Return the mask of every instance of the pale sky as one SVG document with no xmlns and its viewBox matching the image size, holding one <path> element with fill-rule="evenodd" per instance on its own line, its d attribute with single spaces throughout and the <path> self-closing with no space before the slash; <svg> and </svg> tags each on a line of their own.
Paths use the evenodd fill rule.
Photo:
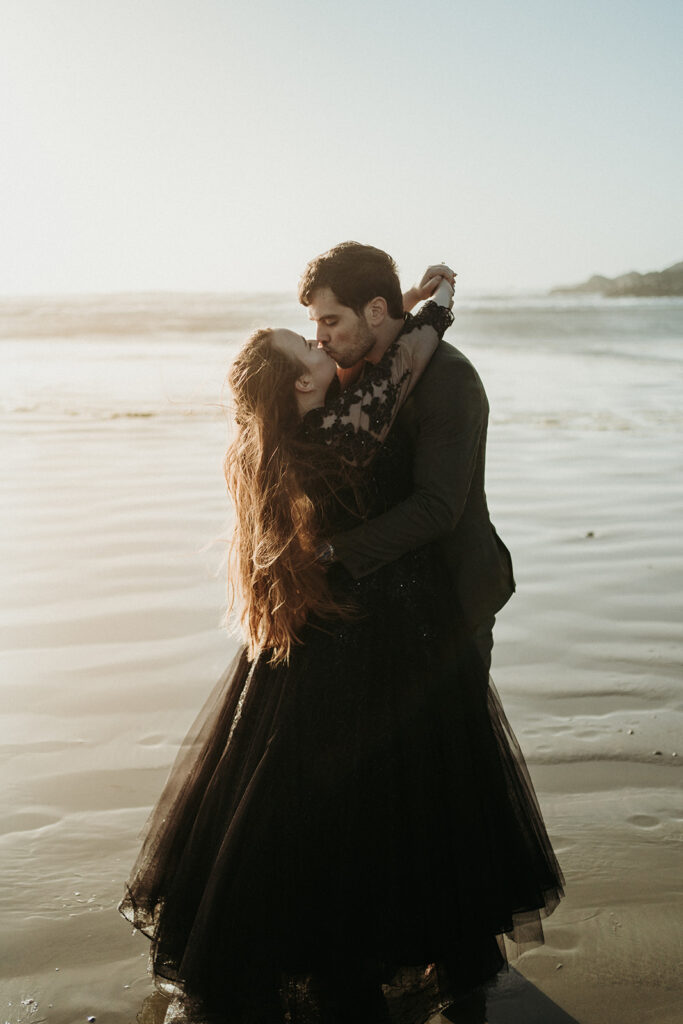
<svg viewBox="0 0 683 1024">
<path fill-rule="evenodd" d="M 392 0 L 0 0 L 0 294 L 164 290 L 204 291 L 293 290 L 308 258 L 347 238 L 378 245 L 395 256 L 407 286 L 429 261 L 446 259 L 456 267 L 463 290 L 537 289 L 581 280 L 590 274 L 659 269 L 683 259 L 683 136 L 680 130 L 683 5 L 672 0 L 432 0 L 428 5 Z"/>
</svg>

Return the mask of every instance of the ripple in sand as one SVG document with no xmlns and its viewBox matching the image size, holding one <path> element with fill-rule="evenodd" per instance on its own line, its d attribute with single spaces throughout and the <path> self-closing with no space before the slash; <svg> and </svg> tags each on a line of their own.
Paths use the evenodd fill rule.
<svg viewBox="0 0 683 1024">
<path fill-rule="evenodd" d="M 21 811 L 10 815 L 0 821 L 0 835 L 7 835 L 13 833 L 34 831 L 55 824 L 60 821 L 60 817 L 52 812 Z"/>
<path fill-rule="evenodd" d="M 640 828 L 655 828 L 661 824 L 660 819 L 650 815 L 644 815 L 634 815 L 628 818 L 627 817 L 627 822 Z"/>
</svg>

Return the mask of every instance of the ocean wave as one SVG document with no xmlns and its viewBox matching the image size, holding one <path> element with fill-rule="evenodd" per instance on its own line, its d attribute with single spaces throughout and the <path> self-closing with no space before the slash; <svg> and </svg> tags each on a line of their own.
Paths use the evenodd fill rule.
<svg viewBox="0 0 683 1024">
<path fill-rule="evenodd" d="M 601 410 L 565 410 L 552 412 L 530 408 L 511 411 L 498 410 L 490 416 L 491 431 L 500 431 L 510 427 L 550 433 L 570 432 L 621 433 L 644 431 L 678 431 L 683 425 L 683 409 L 635 409 L 630 416 Z M 182 420 L 231 420 L 230 406 L 216 403 L 135 408 L 115 408 L 84 404 L 80 405 L 36 402 L 29 404 L 0 403 L 0 420 L 7 425 L 13 421 L 20 423 L 30 419 L 40 422 L 64 421 L 97 422 L 110 422 L 124 420 L 153 420 L 159 422 L 176 422 Z"/>
<path fill-rule="evenodd" d="M 655 764 L 674 769 L 680 769 L 683 765 L 683 759 L 676 752 L 665 750 L 659 751 L 626 753 L 620 750 L 609 751 L 605 750 L 573 751 L 547 753 L 534 751 L 527 748 L 525 752 L 525 759 L 529 764 L 542 765 L 562 765 L 598 762 Z"/>
<path fill-rule="evenodd" d="M 6 424 L 14 420 L 22 422 L 26 419 L 47 422 L 58 420 L 74 420 L 96 422 L 104 422 L 120 420 L 150 420 L 171 421 L 187 419 L 206 420 L 226 419 L 229 415 L 229 408 L 217 404 L 197 405 L 192 407 L 166 406 L 153 409 L 115 409 L 92 406 L 60 405 L 48 402 L 29 404 L 0 404 L 0 420 Z"/>
<path fill-rule="evenodd" d="M 0 338 L 66 338 L 116 336 L 145 336 L 161 340 L 174 335 L 239 333 L 244 334 L 265 323 L 276 322 L 296 310 L 299 317 L 305 316 L 293 297 L 274 293 L 223 295 L 192 293 L 142 293 L 136 294 L 17 298 L 0 299 Z"/>
<path fill-rule="evenodd" d="M 68 338 L 118 336 L 143 336 L 160 340 L 173 336 L 198 334 L 222 336 L 235 333 L 243 336 L 258 326 L 305 322 L 306 314 L 293 293 L 241 293 L 237 294 L 189 293 L 138 293 L 51 297 L 47 296 L 0 298 L 0 338 Z M 628 313 L 636 310 L 679 313 L 683 311 L 683 298 L 606 298 L 594 295 L 554 296 L 543 293 L 464 293 L 456 294 L 455 311 L 467 314 L 511 314 L 522 317 L 526 314 L 609 313 Z"/>
</svg>

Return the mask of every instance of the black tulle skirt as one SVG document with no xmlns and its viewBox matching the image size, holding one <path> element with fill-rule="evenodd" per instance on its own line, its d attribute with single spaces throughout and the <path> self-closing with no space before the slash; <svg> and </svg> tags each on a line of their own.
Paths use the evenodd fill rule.
<svg viewBox="0 0 683 1024">
<path fill-rule="evenodd" d="M 352 623 L 309 623 L 288 665 L 273 666 L 263 657 L 250 665 L 243 651 L 221 678 L 184 741 L 166 785 L 144 828 L 144 840 L 118 910 L 151 940 L 151 965 L 157 986 L 176 1000 L 168 1019 L 236 1024 L 378 1022 L 419 1024 L 463 994 L 493 977 L 505 963 L 503 935 L 525 946 L 542 943 L 541 919 L 557 905 L 564 885 L 521 753 L 507 722 L 492 682 L 465 630 L 431 553 L 426 548 L 356 583 L 338 569 L 337 585 L 355 597 L 360 614 Z"/>
</svg>

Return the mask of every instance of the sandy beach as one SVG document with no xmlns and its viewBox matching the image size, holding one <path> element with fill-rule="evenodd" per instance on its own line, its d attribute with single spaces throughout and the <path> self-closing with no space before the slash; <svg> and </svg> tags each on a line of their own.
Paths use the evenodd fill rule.
<svg viewBox="0 0 683 1024">
<path fill-rule="evenodd" d="M 304 329 L 305 318 L 290 299 L 195 300 L 162 298 L 54 305 L 0 304 L 0 350 L 8 370 L 0 389 L 0 451 L 4 468 L 0 515 L 0 613 L 2 937 L 0 1004 L 7 1024 L 69 1024 L 95 1016 L 99 1024 L 152 1022 L 159 1010 L 147 969 L 148 943 L 115 910 L 138 846 L 137 838 L 188 727 L 231 659 L 238 640 L 221 628 L 225 591 L 222 562 L 230 521 L 221 464 L 227 434 L 219 404 L 222 378 L 238 339 L 261 320 Z M 491 400 L 487 477 L 491 516 L 513 555 L 519 591 L 497 619 L 492 675 L 525 753 L 567 882 L 567 897 L 545 925 L 546 944 L 515 961 L 517 969 L 583 1024 L 674 1024 L 681 1021 L 681 766 L 683 762 L 681 595 L 683 580 L 681 440 L 683 303 L 560 303 L 491 301 L 464 303 L 449 336 L 477 365 Z"/>
</svg>

